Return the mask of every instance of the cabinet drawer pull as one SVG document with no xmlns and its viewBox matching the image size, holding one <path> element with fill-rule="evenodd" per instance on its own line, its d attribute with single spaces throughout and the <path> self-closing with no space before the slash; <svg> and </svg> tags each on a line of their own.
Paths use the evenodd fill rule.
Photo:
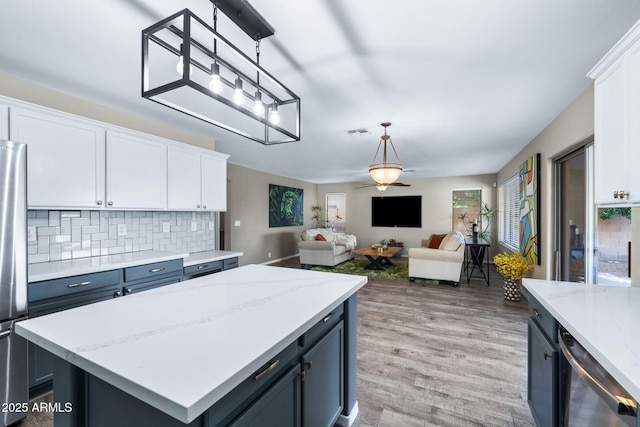
<svg viewBox="0 0 640 427">
<path fill-rule="evenodd" d="M 323 322 L 326 322 L 333 317 L 334 313 L 335 312 L 332 312 L 330 313 L 326 316 L 323 318 Z"/>
<path fill-rule="evenodd" d="M 159 272 L 165 270 L 165 267 L 158 267 L 160 268 L 156 268 L 149 270 L 150 273 L 154 273 Z"/>
<path fill-rule="evenodd" d="M 551 356 L 545 351 L 543 355 L 544 359 L 545 360 L 546 360 Z"/>
<path fill-rule="evenodd" d="M 202 266 L 198 266 L 197 269 L 202 269 L 207 268 L 210 266 L 208 265 L 200 265 Z"/>
<path fill-rule="evenodd" d="M 102 201 L 100 200 L 99 199 L 96 203 L 98 204 L 96 205 L 102 205 Z"/>
<path fill-rule="evenodd" d="M 70 284 L 69 283 L 68 288 L 73 288 L 81 286 L 86 286 L 91 284 L 93 282 L 89 281 L 84 281 L 86 282 L 82 282 Z"/>
<path fill-rule="evenodd" d="M 279 359 L 272 363 L 266 368 L 255 376 L 255 381 L 259 381 L 260 380 L 270 372 L 278 365 L 279 361 Z"/>
<path fill-rule="evenodd" d="M 124 294 L 127 295 L 132 293 L 132 288 L 126 287 L 124 289 Z"/>
<path fill-rule="evenodd" d="M 534 307 L 533 312 L 533 313 L 536 317 L 540 317 L 540 312 L 536 309 Z"/>
<path fill-rule="evenodd" d="M 108 206 L 113 206 L 113 201 L 110 201 L 106 204 L 108 204 Z"/>
<path fill-rule="evenodd" d="M 8 331 L 0 332 L 0 339 L 7 338 L 11 334 L 11 330 L 6 330 Z"/>
</svg>

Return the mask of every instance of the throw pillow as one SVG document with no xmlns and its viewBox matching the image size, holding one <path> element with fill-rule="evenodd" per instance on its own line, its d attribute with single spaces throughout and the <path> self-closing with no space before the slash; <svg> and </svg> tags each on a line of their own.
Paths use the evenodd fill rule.
<svg viewBox="0 0 640 427">
<path fill-rule="evenodd" d="M 326 238 L 320 233 L 316 236 L 316 240 L 321 241 L 326 241 Z"/>
<path fill-rule="evenodd" d="M 452 233 L 447 235 L 441 244 L 440 249 L 452 251 L 456 251 L 461 245 L 462 243 L 459 237 L 454 233 Z"/>
<path fill-rule="evenodd" d="M 444 234 L 433 234 L 431 238 L 429 243 L 428 248 L 438 249 L 443 240 L 446 235 Z"/>
</svg>

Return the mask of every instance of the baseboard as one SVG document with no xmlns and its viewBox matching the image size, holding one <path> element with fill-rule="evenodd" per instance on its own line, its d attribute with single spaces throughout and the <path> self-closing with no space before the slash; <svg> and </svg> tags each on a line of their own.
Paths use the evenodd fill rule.
<svg viewBox="0 0 640 427">
<path fill-rule="evenodd" d="M 299 254 L 296 254 L 276 259 L 261 263 L 263 265 L 267 265 L 283 261 L 287 260 L 292 258 L 299 257 Z"/>
<path fill-rule="evenodd" d="M 339 415 L 337 420 L 336 421 L 336 425 L 338 425 L 342 427 L 350 427 L 354 422 L 357 416 L 359 411 L 358 402 L 356 401 L 350 412 L 348 416 L 346 416 L 342 414 Z"/>
</svg>

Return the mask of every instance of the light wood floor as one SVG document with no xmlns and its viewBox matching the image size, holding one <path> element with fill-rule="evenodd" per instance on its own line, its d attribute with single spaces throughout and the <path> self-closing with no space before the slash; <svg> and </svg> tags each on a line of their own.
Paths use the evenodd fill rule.
<svg viewBox="0 0 640 427">
<path fill-rule="evenodd" d="M 353 427 L 482 426 L 535 426 L 527 402 L 527 301 L 509 302 L 503 299 L 502 280 L 496 271 L 491 269 L 491 287 L 481 280 L 473 279 L 468 285 L 463 277 L 459 287 L 415 282 L 371 280 L 358 294 L 358 356 L 357 395 L 360 411 Z M 279 264 L 296 267 L 297 258 Z"/>
<path fill-rule="evenodd" d="M 415 282 L 372 280 L 358 293 L 358 357 L 357 396 L 360 411 L 353 427 L 482 426 L 506 426 L 525 427 L 534 425 L 526 400 L 527 350 L 527 303 L 524 299 L 520 302 L 508 302 L 503 299 L 501 277 L 492 269 L 491 286 L 475 278 L 468 285 L 463 278 L 459 287 Z M 38 414 L 38 418 L 30 416 L 19 427 L 52 427 L 50 414 Z M 276 265 L 299 268 L 299 259 L 292 258 Z"/>
</svg>

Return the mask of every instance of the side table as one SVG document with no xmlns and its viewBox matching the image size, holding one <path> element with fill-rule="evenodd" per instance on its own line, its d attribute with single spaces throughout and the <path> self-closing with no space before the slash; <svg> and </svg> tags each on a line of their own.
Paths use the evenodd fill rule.
<svg viewBox="0 0 640 427">
<path fill-rule="evenodd" d="M 484 279 L 488 287 L 490 283 L 489 276 L 489 253 L 490 243 L 482 238 L 475 241 L 471 238 L 465 238 L 465 251 L 464 268 L 468 284 L 471 278 L 479 278 Z"/>
</svg>

